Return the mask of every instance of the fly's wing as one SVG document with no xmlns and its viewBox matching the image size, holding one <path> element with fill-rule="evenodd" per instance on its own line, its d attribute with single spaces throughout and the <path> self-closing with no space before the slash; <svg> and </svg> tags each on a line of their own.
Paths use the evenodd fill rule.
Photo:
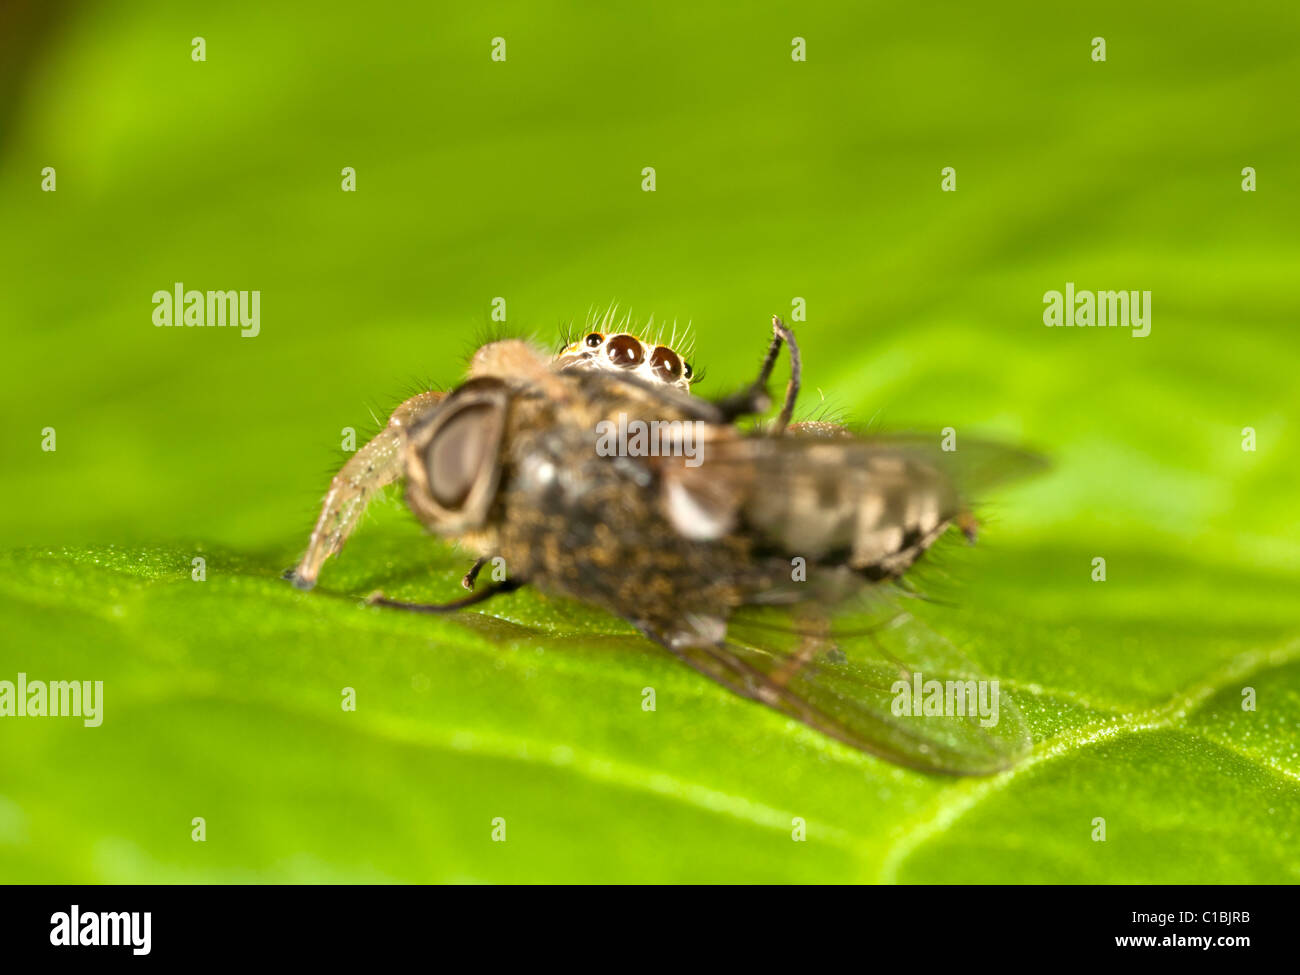
<svg viewBox="0 0 1300 975">
<path fill-rule="evenodd" d="M 830 620 L 793 612 L 749 607 L 733 617 L 722 642 L 689 646 L 665 644 L 678 658 L 744 697 L 756 700 L 854 747 L 900 765 L 934 773 L 965 775 L 991 774 L 1011 766 L 1030 749 L 1029 733 L 1010 692 L 981 674 L 951 643 L 875 590 L 867 607 Z"/>
<path fill-rule="evenodd" d="M 971 499 L 993 486 L 1042 469 L 1046 465 L 1037 455 L 995 443 L 965 439 L 956 451 L 944 452 L 934 442 L 902 437 L 862 439 L 855 437 L 739 435 L 730 427 L 688 428 L 698 442 L 667 444 L 651 462 L 659 475 L 661 510 L 681 536 L 698 540 L 715 539 L 733 530 L 746 530 L 777 551 L 813 559 L 845 551 L 852 565 L 889 578 L 903 573 L 954 520 L 972 532 Z"/>
<path fill-rule="evenodd" d="M 826 587 L 822 578 L 881 578 L 898 577 L 954 522 L 971 531 L 971 498 L 994 486 L 1045 468 L 1042 458 L 1021 450 L 965 437 L 954 452 L 943 451 L 933 438 L 895 437 L 859 438 L 848 434 L 742 435 L 732 428 L 710 426 L 695 443 L 668 444 L 650 464 L 658 472 L 663 512 L 674 529 L 687 538 L 709 541 L 736 530 L 749 534 L 768 558 L 808 557 L 808 583 L 768 579 L 747 596 L 750 603 L 789 603 L 790 609 L 750 604 L 727 620 L 725 637 L 703 638 L 719 629 L 720 621 L 702 621 L 684 628 L 700 638 L 665 633 L 655 637 L 684 662 L 743 696 L 756 700 L 848 744 L 902 765 L 936 773 L 989 774 L 1011 766 L 1029 748 L 1029 735 L 1010 694 L 978 672 L 948 641 L 900 608 L 884 586 L 871 587 L 845 611 L 819 618 L 817 606 L 852 591 L 852 586 Z"/>
<path fill-rule="evenodd" d="M 801 434 L 774 436 L 764 434 L 730 435 L 730 430 L 708 430 L 692 446 L 666 440 L 659 454 L 675 458 L 686 452 L 692 463 L 671 466 L 673 476 L 703 480 L 711 473 L 732 477 L 743 473 L 746 482 L 757 480 L 779 487 L 811 481 L 813 475 L 830 475 L 884 468 L 899 464 L 928 469 L 949 482 L 967 500 L 991 489 L 1042 472 L 1049 466 L 1041 454 L 993 441 L 963 438 L 953 451 L 942 450 L 935 438 L 906 435 L 859 437 L 837 426 L 844 434 L 837 436 Z"/>
<path fill-rule="evenodd" d="M 923 460 L 942 472 L 956 484 L 963 495 L 969 499 L 1000 486 L 1041 473 L 1048 468 L 1048 462 L 1041 454 L 994 441 L 963 437 L 957 438 L 952 451 L 944 451 L 937 445 L 935 437 L 901 434 L 871 436 L 855 441 L 868 451 L 895 451 Z"/>
</svg>

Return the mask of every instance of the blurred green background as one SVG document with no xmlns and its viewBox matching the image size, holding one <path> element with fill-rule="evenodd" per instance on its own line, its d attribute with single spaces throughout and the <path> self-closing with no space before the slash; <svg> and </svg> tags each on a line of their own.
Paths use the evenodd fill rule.
<svg viewBox="0 0 1300 975">
<path fill-rule="evenodd" d="M 1282 881 L 1300 880 L 1300 529 L 1296 493 L 1300 175 L 1300 9 L 1293 4 L 1099 3 L 1060 11 L 1029 3 L 973 6 L 316 3 L 310 9 L 251 3 L 24 4 L 0 13 L 0 255 L 3 327 L 0 678 L 105 680 L 105 724 L 88 730 L 72 719 L 0 719 L 0 880 L 38 882 L 417 881 Z M 424 536 L 396 499 L 378 508 L 310 595 L 277 580 L 301 551 L 348 425 L 366 432 L 420 382 L 453 383 L 499 295 L 513 328 L 553 341 L 559 327 L 615 300 L 639 317 L 693 322 L 706 395 L 724 393 L 753 374 L 770 316 L 807 299 L 801 331 L 808 396 L 878 426 L 975 434 L 1038 446 L 1054 460 L 1052 474 L 995 497 L 981 547 L 961 558 L 959 604 L 934 618 L 981 666 L 1019 691 L 1039 745 L 1022 768 L 990 780 L 940 780 L 879 763 L 713 686 L 597 612 L 525 592 L 462 621 L 405 618 L 356 604 L 370 589 L 433 599 L 453 597 L 466 560 Z M 153 327 L 151 295 L 180 281 L 190 288 L 261 290 L 261 334 Z M 1081 288 L 1152 290 L 1152 333 L 1043 327 L 1042 294 L 1069 282 Z M 944 166 L 956 167 L 957 193 L 939 192 Z M 190 581 L 193 556 L 207 558 L 207 582 Z M 657 168 L 657 192 L 641 192 L 642 167 Z M 793 37 L 807 38 L 807 63 L 790 60 Z M 340 191 L 342 167 L 356 168 L 357 192 Z M 658 711 L 641 711 L 643 686 L 657 688 Z M 1108 559 L 1108 582 L 1089 579 L 1096 556 Z M 358 711 L 340 709 L 341 688 L 357 689 Z M 1244 166 L 1257 170 L 1258 192 L 1241 191 Z M 41 192 L 42 168 L 56 168 L 57 191 Z M 207 820 L 207 842 L 191 841 L 192 818 Z M 57 429 L 57 451 L 41 451 L 42 428 Z M 493 818 L 507 820 L 507 842 L 491 842 Z M 191 61 L 192 37 L 206 39 L 206 62 Z M 1092 61 L 1092 37 L 1106 38 L 1107 61 Z M 793 818 L 807 821 L 807 842 L 791 842 Z M 1242 451 L 1242 428 L 1257 430 L 1258 450 Z"/>
</svg>

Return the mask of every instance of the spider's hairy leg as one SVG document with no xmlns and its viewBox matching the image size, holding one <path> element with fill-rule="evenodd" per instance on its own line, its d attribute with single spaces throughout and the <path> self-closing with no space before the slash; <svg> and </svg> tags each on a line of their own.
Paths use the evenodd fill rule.
<svg viewBox="0 0 1300 975">
<path fill-rule="evenodd" d="M 368 502 L 375 493 L 401 477 L 404 472 L 404 451 L 407 429 L 421 416 L 439 403 L 444 393 L 431 391 L 418 394 L 402 403 L 392 414 L 383 430 L 354 454 L 332 480 L 306 551 L 296 567 L 286 572 L 285 577 L 301 589 L 313 588 L 325 559 L 339 551 L 359 520 Z"/>
</svg>

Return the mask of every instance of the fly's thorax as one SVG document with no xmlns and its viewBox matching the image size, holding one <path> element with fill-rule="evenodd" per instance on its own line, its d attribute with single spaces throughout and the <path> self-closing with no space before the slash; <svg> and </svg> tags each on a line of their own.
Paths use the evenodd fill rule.
<svg viewBox="0 0 1300 975">
<path fill-rule="evenodd" d="M 522 567 L 536 587 L 593 602 L 629 620 L 653 621 L 657 627 L 677 614 L 714 612 L 741 604 L 739 577 L 749 566 L 748 539 L 734 534 L 702 542 L 679 533 L 664 510 L 659 462 L 664 458 L 609 455 L 597 450 L 598 426 L 621 415 L 646 416 L 639 392 L 617 382 L 591 383 L 574 377 L 586 394 L 551 412 L 545 425 L 513 427 L 500 489 L 499 545 L 508 565 Z"/>
</svg>

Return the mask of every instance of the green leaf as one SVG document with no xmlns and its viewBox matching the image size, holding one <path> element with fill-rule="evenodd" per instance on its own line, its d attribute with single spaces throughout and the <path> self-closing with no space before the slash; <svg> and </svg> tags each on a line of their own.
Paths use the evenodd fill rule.
<svg viewBox="0 0 1300 975">
<path fill-rule="evenodd" d="M 0 384 L 0 679 L 104 680 L 104 723 L 0 716 L 0 879 L 19 881 L 642 880 L 1295 882 L 1299 877 L 1300 566 L 1297 297 L 1300 129 L 1293 124 L 1300 6 L 1112 5 L 1109 11 L 1022 3 L 993 18 L 976 6 L 825 4 L 790 15 L 788 4 L 693 3 L 689 16 L 629 16 L 621 5 L 369 5 L 322 0 L 309 20 L 273 5 L 217 4 L 198 26 L 184 4 L 141 0 L 6 22 L 1 41 L 0 178 L 5 376 Z M 979 547 L 923 564 L 919 581 L 957 604 L 917 612 L 1016 695 L 1036 741 L 1029 759 L 1005 775 L 954 782 L 888 766 L 712 685 L 607 616 L 526 590 L 454 620 L 407 616 L 360 605 L 368 591 L 428 600 L 453 598 L 468 562 L 423 535 L 398 502 L 378 507 L 309 595 L 277 578 L 300 553 L 347 427 L 362 437 L 418 381 L 454 385 L 498 295 L 511 330 L 544 339 L 615 298 L 642 320 L 693 322 L 702 395 L 724 395 L 752 378 L 772 316 L 803 300 L 804 407 L 888 431 L 994 439 L 1043 451 L 1052 472 L 988 500 Z M 1065 286 L 1152 290 L 1152 333 L 1043 327 L 1042 295 Z M 175 284 L 262 292 L 261 332 L 153 326 L 151 295 Z M 1091 63 L 1088 39 L 1107 32 L 1108 61 Z M 791 35 L 808 39 L 808 62 L 789 60 Z M 490 38 L 505 34 L 510 60 L 490 60 Z M 641 167 L 656 166 L 657 192 L 640 192 Z M 207 37 L 207 62 L 189 60 L 194 35 Z M 939 190 L 944 166 L 957 168 L 957 193 Z M 40 191 L 43 168 L 57 168 L 58 192 Z M 341 192 L 343 166 L 356 168 L 357 192 Z M 1258 191 L 1241 191 L 1244 166 L 1258 171 Z M 1091 581 L 1094 558 L 1107 559 L 1107 582 Z"/>
<path fill-rule="evenodd" d="M 854 751 L 707 682 L 603 614 L 525 590 L 455 619 L 431 618 L 365 606 L 359 598 L 381 582 L 390 596 L 441 598 L 454 595 L 462 561 L 389 510 L 327 568 L 320 591 L 301 594 L 276 577 L 290 558 L 214 551 L 79 549 L 21 551 L 0 560 L 4 614 L 30 678 L 104 680 L 104 724 L 86 729 L 74 718 L 0 720 L 0 865 L 9 879 L 112 882 L 685 880 L 822 881 L 1295 881 L 1300 860 L 1300 768 L 1293 717 L 1300 712 L 1300 641 L 1241 630 L 1216 611 L 1147 621 L 1121 601 L 1086 600 L 1101 584 L 1043 585 L 1043 598 L 1061 596 L 1059 617 L 1032 621 L 1019 611 L 1027 576 L 1062 578 L 1045 568 L 1061 553 L 1011 549 L 989 552 L 970 600 L 955 609 L 929 608 L 929 622 L 960 638 L 969 656 L 1014 687 L 1037 741 L 1031 756 L 1007 774 L 956 781 L 907 771 Z M 1128 571 L 1162 579 L 1161 593 L 1195 593 L 1200 577 L 1128 552 Z M 1224 599 L 1263 600 L 1265 582 L 1231 577 L 1219 580 Z M 1255 687 L 1259 710 L 1241 710 L 1243 686 Z M 195 553 L 206 558 L 206 582 L 190 578 Z M 195 816 L 206 819 L 206 843 L 189 838 Z M 506 820 L 507 842 L 491 842 L 496 817 Z M 656 688 L 656 711 L 640 707 L 646 686 Z M 355 688 L 357 710 L 342 709 L 343 688 Z M 807 824 L 805 843 L 791 840 L 796 816 Z M 1106 842 L 1092 839 L 1097 817 L 1105 819 Z"/>
</svg>

